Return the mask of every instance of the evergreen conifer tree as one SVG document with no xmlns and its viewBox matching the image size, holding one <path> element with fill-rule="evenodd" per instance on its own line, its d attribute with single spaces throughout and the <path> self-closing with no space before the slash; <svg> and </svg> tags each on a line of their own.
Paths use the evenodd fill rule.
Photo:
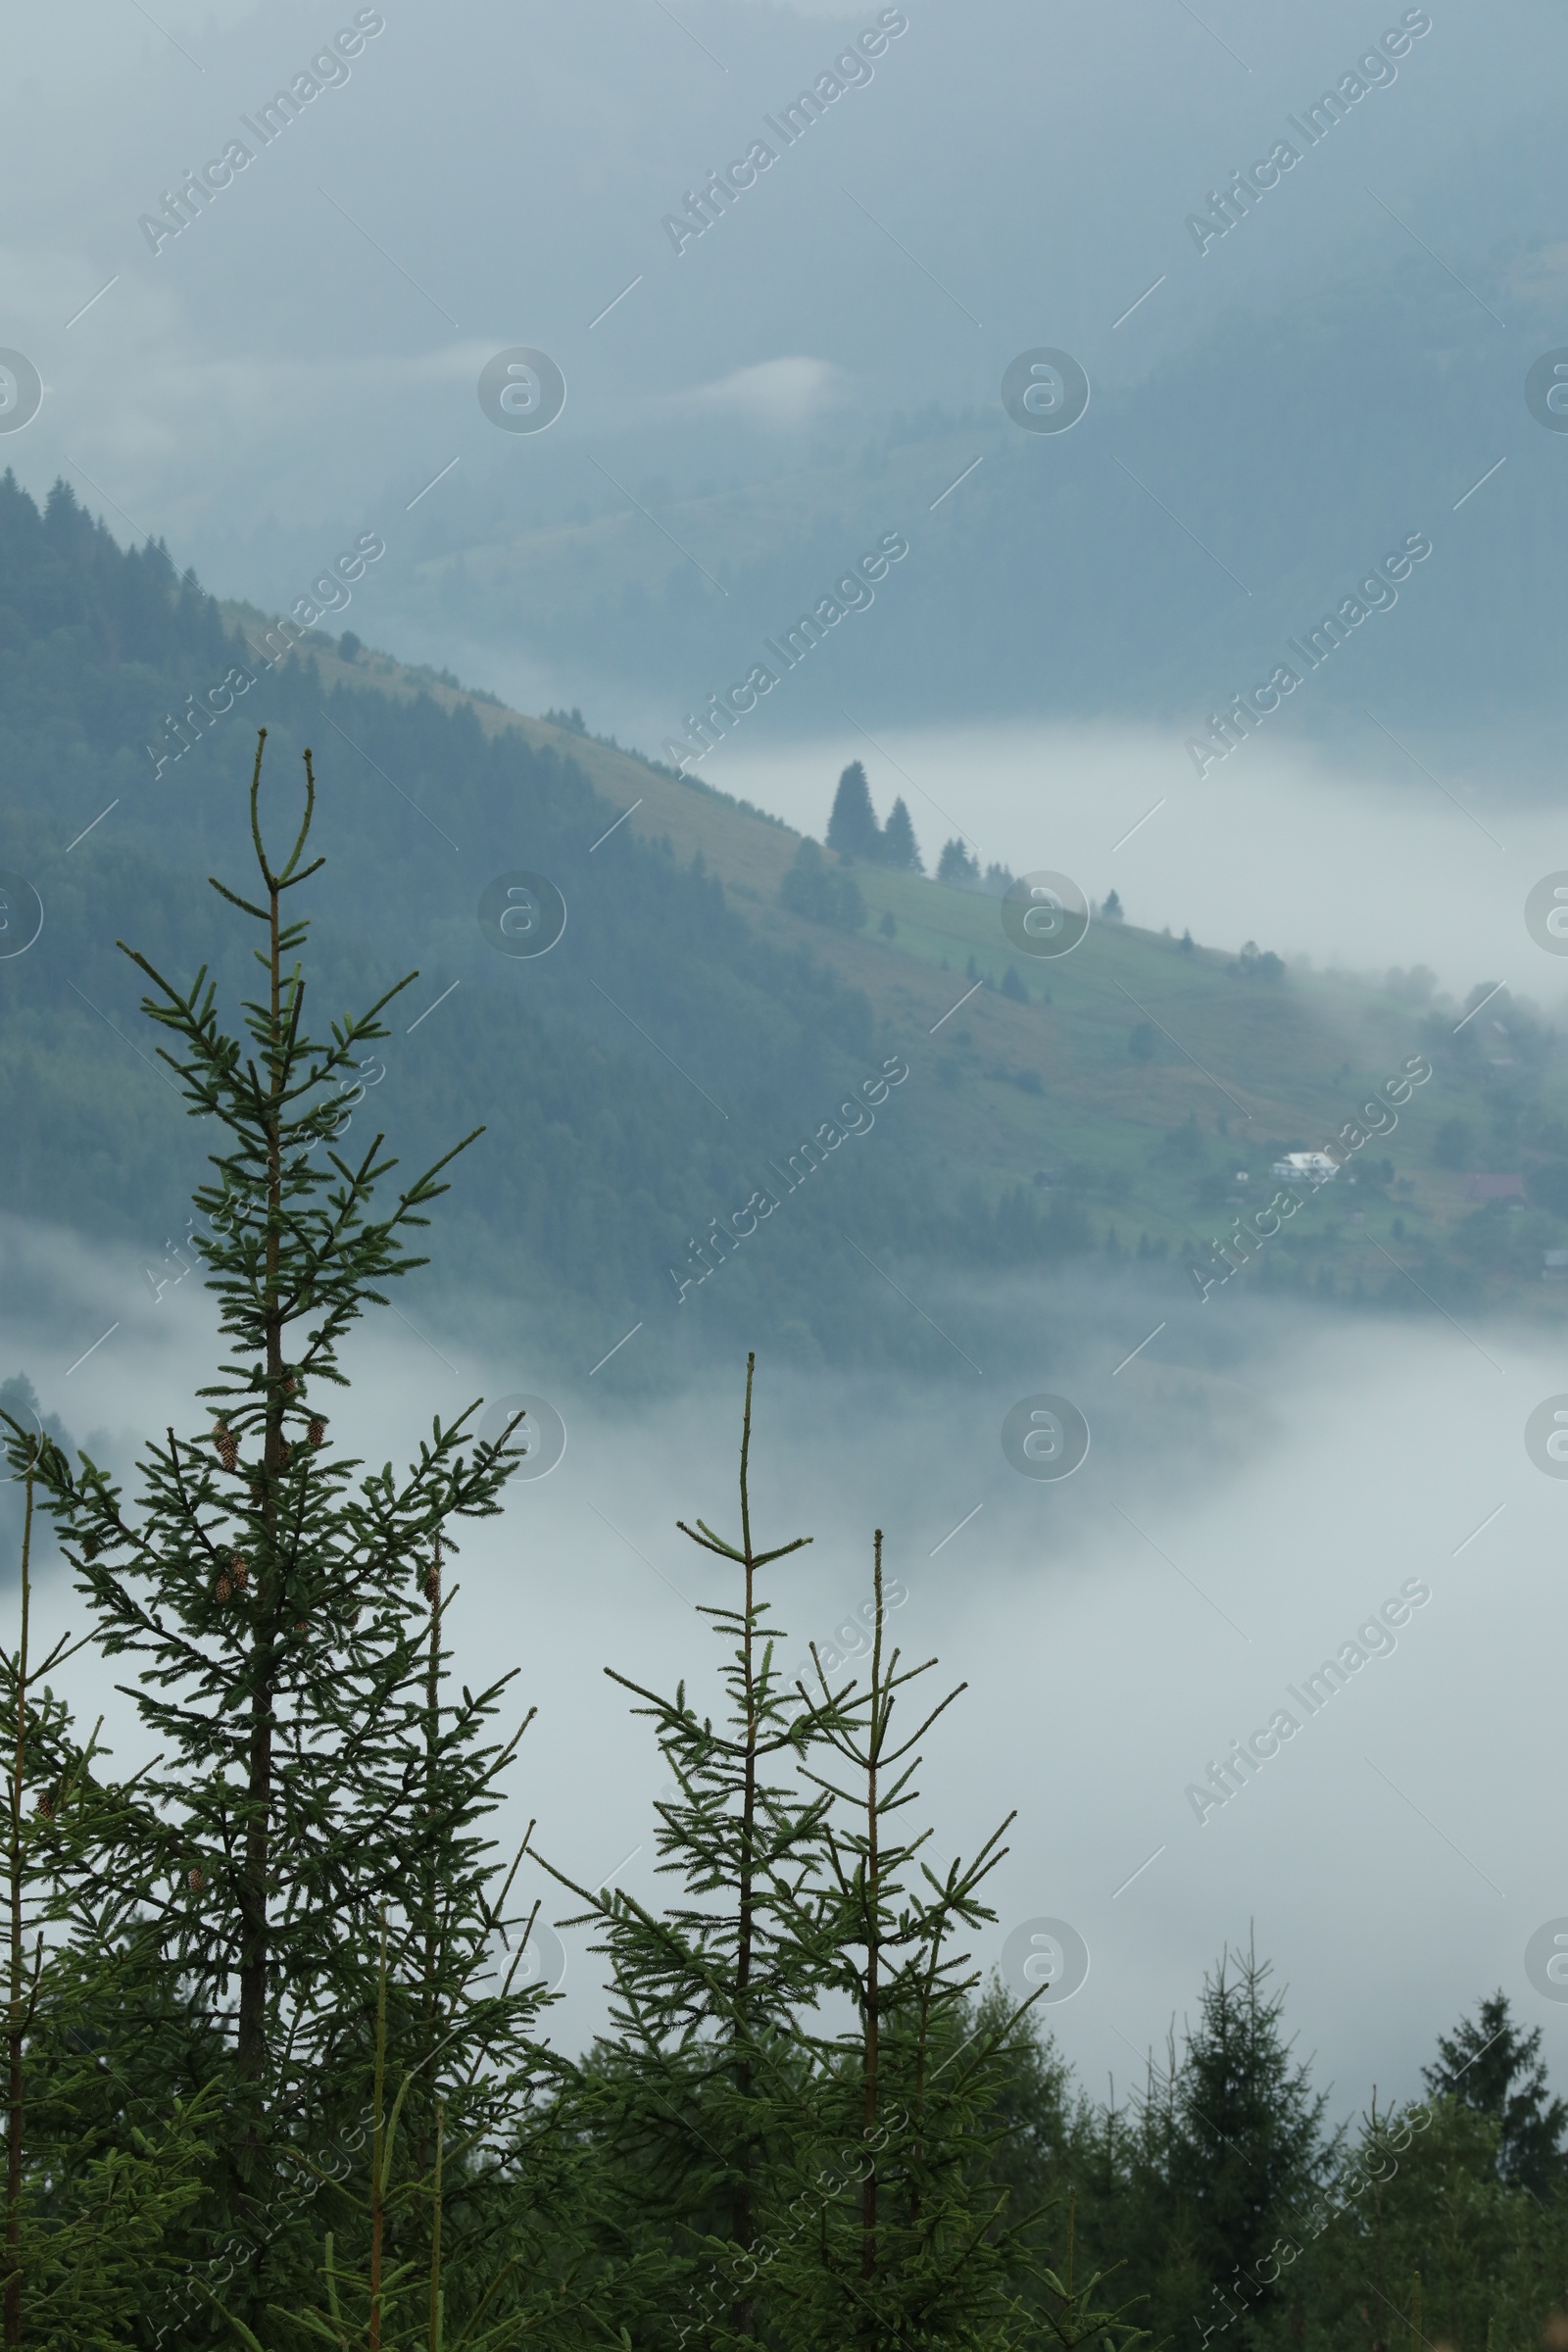
<svg viewBox="0 0 1568 2352">
<path fill-rule="evenodd" d="M 923 866 L 908 810 L 901 796 L 895 800 L 882 835 L 880 861 L 896 871 L 923 873 Z"/>
<path fill-rule="evenodd" d="M 799 1926 L 805 1943 L 823 1937 L 834 1985 L 850 2002 L 853 2022 L 841 2034 L 812 2034 L 814 2159 L 841 2145 L 861 2151 L 854 2173 L 822 2197 L 810 2230 L 792 2237 L 781 2285 L 791 2302 L 787 2340 L 805 2352 L 891 2352 L 904 2345 L 1013 2347 L 1033 2335 L 1032 2318 L 1014 2283 L 1018 2272 L 1032 2273 L 1040 2291 L 1036 2307 L 1064 2345 L 1094 2333 L 1112 2345 L 1129 2331 L 1098 2304 L 1100 2277 L 1074 2281 L 1070 2251 L 1064 2273 L 1037 2271 L 1025 2248 L 1038 2212 L 1012 2212 L 995 2165 L 1009 2127 L 998 2112 L 1011 2071 L 1024 2057 L 1028 2006 L 973 2011 L 979 1976 L 953 1940 L 995 1919 L 980 1890 L 1003 1857 L 1010 1814 L 968 1863 L 956 1859 L 940 1875 L 925 1856 L 931 1830 L 908 1831 L 899 1819 L 917 1798 L 918 1744 L 967 1686 L 958 1685 L 906 1729 L 894 1729 L 899 1700 L 937 1661 L 906 1668 L 887 1638 L 880 1530 L 874 1536 L 872 1648 L 866 1687 L 835 1694 L 815 1654 L 827 1770 L 803 1769 L 830 1801 L 823 1822 L 828 1894 Z"/>
<path fill-rule="evenodd" d="M 57 1414 L 44 1415 L 32 1381 L 23 1372 L 0 1383 L 0 1425 L 41 1437 L 47 1437 L 69 1451 L 70 1439 Z M 16 1575 L 24 1527 L 25 1479 L 22 1476 L 0 1480 L 0 1576 L 8 1585 Z"/>
<path fill-rule="evenodd" d="M 129 1881 L 156 1935 L 166 1984 L 185 1986 L 223 2038 L 215 2202 L 238 2248 L 252 2312 L 290 2279 L 300 2247 L 299 2177 L 320 2132 L 346 2128 L 368 2084 L 378 1919 L 391 1915 L 399 1963 L 401 2053 L 415 2066 L 446 2035 L 445 2081 L 433 2063 L 411 2111 L 428 2142 L 433 2101 L 498 2052 L 501 2079 L 514 2077 L 522 1996 L 469 1998 L 487 1939 L 501 1924 L 477 1829 L 512 1748 L 486 1740 L 505 1681 L 457 1707 L 445 1703 L 436 1567 L 453 1519 L 492 1514 L 518 1448 L 482 1445 L 437 1420 L 410 1471 L 368 1470 L 328 1446 L 328 1398 L 347 1383 L 336 1359 L 345 1334 L 389 1282 L 424 1262 L 407 1250 L 462 1143 L 376 1215 L 373 1196 L 394 1165 L 378 1135 L 350 1159 L 337 1151 L 343 1078 L 385 1029 L 380 1016 L 407 980 L 314 1042 L 299 957 L 309 924 L 285 918 L 284 900 L 321 865 L 306 862 L 316 787 L 307 751 L 303 814 L 288 858 L 275 864 L 261 825 L 262 733 L 250 784 L 250 820 L 261 903 L 213 884 L 227 903 L 262 926 L 262 993 L 243 1007 L 249 1046 L 223 1032 L 205 969 L 183 990 L 127 948 L 153 988 L 143 1006 L 174 1043 L 163 1051 L 192 1108 L 222 1134 L 195 1204 L 212 1231 L 196 1239 L 234 1359 L 206 1390 L 213 1425 L 149 1447 L 137 1510 L 84 1454 L 74 1474 L 54 1446 L 39 1461 L 47 1502 L 95 1613 L 99 1646 L 136 1662 L 135 1706 L 161 1745 L 102 1887 Z M 474 2147 L 486 2137 L 485 2099 L 469 2087 L 465 2127 Z"/>
<path fill-rule="evenodd" d="M 1566 2205 L 1560 2189 L 1544 2200 L 1498 2178 L 1499 2126 L 1495 2117 L 1447 2094 L 1401 2111 L 1378 2113 L 1375 2099 L 1314 2215 L 1291 2233 L 1301 2253 L 1285 2277 L 1312 2340 L 1334 2347 L 1445 2345 L 1476 2347 L 1553 2343 L 1549 2314 L 1560 2305 Z"/>
<path fill-rule="evenodd" d="M 1254 2279 L 1295 2214 L 1306 2206 L 1330 2168 L 1333 2151 L 1321 2128 L 1326 2099 L 1312 2090 L 1307 2066 L 1295 2060 L 1282 2028 L 1284 1996 L 1268 1990 L 1269 1964 L 1248 1951 L 1225 1955 L 1204 1980 L 1196 2029 L 1190 2030 L 1162 2110 L 1164 2171 L 1172 2205 L 1171 2235 L 1190 2255 L 1196 2282 L 1203 2288 L 1202 2318 L 1215 2323 L 1230 2308 L 1219 2301 L 1235 2279 Z M 1266 2315 L 1285 2290 L 1271 2280 L 1245 2290 L 1241 2340 L 1257 2343 Z"/>
<path fill-rule="evenodd" d="M 1448 2095 L 1494 2119 L 1499 2127 L 1497 2169 L 1502 2179 L 1540 2195 L 1568 2178 L 1562 2139 L 1568 2125 L 1568 2102 L 1550 2094 L 1541 2054 L 1542 2030 L 1522 2032 L 1512 2019 L 1507 1998 L 1500 1989 L 1481 2002 L 1475 2020 L 1463 2019 L 1451 2034 L 1439 2036 L 1440 2064 L 1423 2070 L 1425 2083 L 1432 2095 Z"/>
<path fill-rule="evenodd" d="M 660 2230 L 669 2254 L 665 2297 L 673 2303 L 680 2341 L 693 2333 L 706 2348 L 751 2346 L 760 2341 L 771 2297 L 768 2230 L 781 2174 L 809 2131 L 809 2059 L 799 2021 L 831 1982 L 820 1938 L 800 1933 L 819 1881 L 825 1793 L 801 1784 L 796 1768 L 842 1717 L 831 1692 L 814 1701 L 788 1683 L 776 1660 L 784 1630 L 774 1625 L 759 1579 L 811 1540 L 803 1537 L 760 1550 L 753 1535 L 749 1487 L 755 1356 L 749 1355 L 741 1437 L 738 1544 L 699 1521 L 680 1532 L 739 1572 L 734 1603 L 702 1609 L 730 1650 L 720 1674 L 726 1709 L 717 1721 L 694 1707 L 683 1682 L 666 1697 L 607 1667 L 651 1721 L 675 1792 L 658 1805 L 660 1869 L 678 1882 L 677 1899 L 657 1913 L 623 1890 L 592 1892 L 547 1862 L 551 1875 L 588 1905 L 581 1917 L 601 1929 L 610 1964 L 614 2049 L 588 2083 L 585 2123 L 607 2152 L 619 2205 Z"/>
<path fill-rule="evenodd" d="M 64 1636 L 39 1659 L 31 1642 L 31 1558 L 40 1469 L 53 1441 L 7 1415 L 7 1457 L 24 1496 L 18 1647 L 0 1650 L 0 1744 L 5 1762 L 0 1823 L 4 1851 L 5 2172 L 0 2343 L 41 2352 L 90 2352 L 126 2343 L 131 2328 L 178 2267 L 178 2228 L 202 2195 L 201 2168 L 210 2151 L 200 2135 L 211 2096 L 169 2098 L 127 2079 L 123 2059 L 148 2021 L 137 1997 L 144 1976 L 135 1886 L 122 1878 L 104 1900 L 96 1896 L 97 1863 L 122 1845 L 123 1815 L 134 1794 L 102 1784 L 96 1734 L 83 1743 L 50 1679 L 87 1644 Z"/>
<path fill-rule="evenodd" d="M 828 824 L 827 846 L 845 857 L 876 860 L 882 850 L 883 838 L 874 810 L 863 764 L 857 759 L 842 771 Z"/>
</svg>

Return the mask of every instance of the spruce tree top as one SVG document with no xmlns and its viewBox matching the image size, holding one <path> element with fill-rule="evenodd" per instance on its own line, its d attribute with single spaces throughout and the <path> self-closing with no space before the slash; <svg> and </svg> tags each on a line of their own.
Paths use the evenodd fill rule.
<svg viewBox="0 0 1568 2352">
<path fill-rule="evenodd" d="M 135 1507 L 84 1453 L 74 1474 L 54 1442 L 40 1447 L 39 1485 L 94 1611 L 100 1648 L 137 1659 L 129 1696 L 164 1753 L 145 1777 L 135 1863 L 165 1953 L 231 2035 L 241 2172 L 254 2177 L 260 2116 L 310 2095 L 321 2050 L 352 2028 L 375 1922 L 409 1912 L 426 1850 L 453 1827 L 428 1801 L 419 1733 L 426 1706 L 422 1631 L 432 1605 L 432 1563 L 453 1517 L 491 1515 L 518 1448 L 478 1444 L 457 1423 L 434 1422 L 412 1468 L 367 1470 L 329 1445 L 329 1399 L 348 1383 L 337 1361 L 344 1335 L 393 1279 L 423 1263 L 404 1240 L 446 1187 L 441 1174 L 470 1137 L 381 1207 L 375 1199 L 396 1164 L 378 1135 L 347 1155 L 341 1081 L 386 1028 L 380 1015 L 414 974 L 313 1039 L 300 956 L 309 924 L 285 919 L 283 900 L 324 862 L 305 862 L 317 793 L 307 750 L 303 815 L 287 858 L 276 863 L 261 824 L 262 730 L 249 796 L 258 901 L 213 882 L 226 903 L 262 927 L 260 990 L 243 1007 L 245 1039 L 224 1033 L 205 967 L 183 988 L 126 948 L 152 987 L 142 1008 L 172 1042 L 162 1053 L 191 1106 L 221 1138 L 194 1202 L 211 1231 L 195 1236 L 230 1357 L 209 1388 L 209 1426 L 148 1446 Z M 460 1840 L 487 1803 L 482 1792 L 461 1812 Z M 495 1691 L 470 1702 L 482 1717 Z"/>
<path fill-rule="evenodd" d="M 844 856 L 875 859 L 883 843 L 862 763 L 858 760 L 850 763 L 841 774 L 827 831 L 827 846 Z"/>
<path fill-rule="evenodd" d="M 1550 2094 L 1545 2069 L 1541 2062 L 1542 2030 L 1538 2027 L 1525 2034 L 1513 2021 L 1505 1995 L 1500 1989 L 1481 2002 L 1475 2021 L 1464 2019 L 1452 2034 L 1439 2036 L 1440 2065 L 1423 2069 L 1425 2082 L 1432 2095 L 1448 2095 L 1497 2121 L 1501 2133 L 1496 2167 L 1504 2180 L 1540 2194 L 1563 2180 L 1568 2161 L 1562 2144 L 1568 2124 L 1568 2103 Z"/>
<path fill-rule="evenodd" d="M 920 873 L 924 870 L 906 805 L 902 797 L 896 799 L 886 824 L 882 844 L 882 861 L 894 870 Z"/>
</svg>

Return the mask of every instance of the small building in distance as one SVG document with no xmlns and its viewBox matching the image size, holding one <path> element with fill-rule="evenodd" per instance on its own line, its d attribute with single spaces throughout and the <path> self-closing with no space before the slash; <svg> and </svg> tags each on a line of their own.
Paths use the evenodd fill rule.
<svg viewBox="0 0 1568 2352">
<path fill-rule="evenodd" d="M 1283 1179 L 1303 1179 L 1318 1182 L 1328 1181 L 1339 1173 L 1339 1164 L 1327 1153 L 1319 1152 L 1298 1152 L 1288 1153 L 1271 1164 L 1271 1175 Z"/>
</svg>

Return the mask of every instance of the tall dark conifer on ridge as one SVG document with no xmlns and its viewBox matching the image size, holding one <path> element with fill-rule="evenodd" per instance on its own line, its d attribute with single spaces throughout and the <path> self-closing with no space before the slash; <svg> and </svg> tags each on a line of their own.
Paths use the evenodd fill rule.
<svg viewBox="0 0 1568 2352">
<path fill-rule="evenodd" d="M 850 763 L 841 774 L 827 829 L 827 847 L 846 857 L 876 860 L 882 848 L 882 834 L 875 814 L 863 764 L 858 760 Z"/>
</svg>

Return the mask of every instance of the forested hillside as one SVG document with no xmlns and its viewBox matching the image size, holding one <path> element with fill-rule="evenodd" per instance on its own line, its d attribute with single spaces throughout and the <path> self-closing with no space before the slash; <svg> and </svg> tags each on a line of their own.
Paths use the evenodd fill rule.
<svg viewBox="0 0 1568 2352">
<path fill-rule="evenodd" d="M 1266 1190 L 1271 1159 L 1332 1139 L 1407 1056 L 1427 1054 L 1438 1078 L 1247 1277 L 1350 1300 L 1512 1294 L 1552 1311 L 1542 1252 L 1568 1238 L 1568 1126 L 1555 1039 L 1503 996 L 1473 1025 L 1441 1010 L 1419 973 L 1370 988 L 1285 971 L 1265 951 L 1207 949 L 1104 918 L 1073 956 L 1033 962 L 1003 932 L 996 880 L 959 887 L 827 853 L 828 894 L 802 887 L 802 844 L 786 827 L 559 722 L 535 722 L 317 628 L 290 643 L 245 608 L 223 612 L 155 547 L 124 551 L 60 485 L 41 514 L 9 478 L 0 488 L 0 744 L 8 795 L 0 861 L 15 879 L 18 939 L 45 909 L 37 943 L 1 963 L 8 1206 L 157 1253 L 181 1227 L 199 1151 L 135 1010 L 139 991 L 115 940 L 132 935 L 164 964 L 240 977 L 206 880 L 244 837 L 244 784 L 263 724 L 274 775 L 314 747 L 329 873 L 318 911 L 318 948 L 332 997 L 419 972 L 345 1108 L 414 1160 L 454 1124 L 487 1129 L 460 1175 L 439 1264 L 452 1283 L 522 1302 L 531 1334 L 589 1361 L 650 1314 L 681 1349 L 761 1333 L 788 1354 L 935 1363 L 947 1345 L 878 1273 L 902 1262 L 954 1272 L 1131 1259 L 1155 1287 L 1201 1260 Z M 519 872 L 543 876 L 565 903 L 566 928 L 547 954 L 505 954 L 482 894 Z M 1475 1169 L 1527 1176 L 1526 1205 L 1465 1197 Z"/>
</svg>

